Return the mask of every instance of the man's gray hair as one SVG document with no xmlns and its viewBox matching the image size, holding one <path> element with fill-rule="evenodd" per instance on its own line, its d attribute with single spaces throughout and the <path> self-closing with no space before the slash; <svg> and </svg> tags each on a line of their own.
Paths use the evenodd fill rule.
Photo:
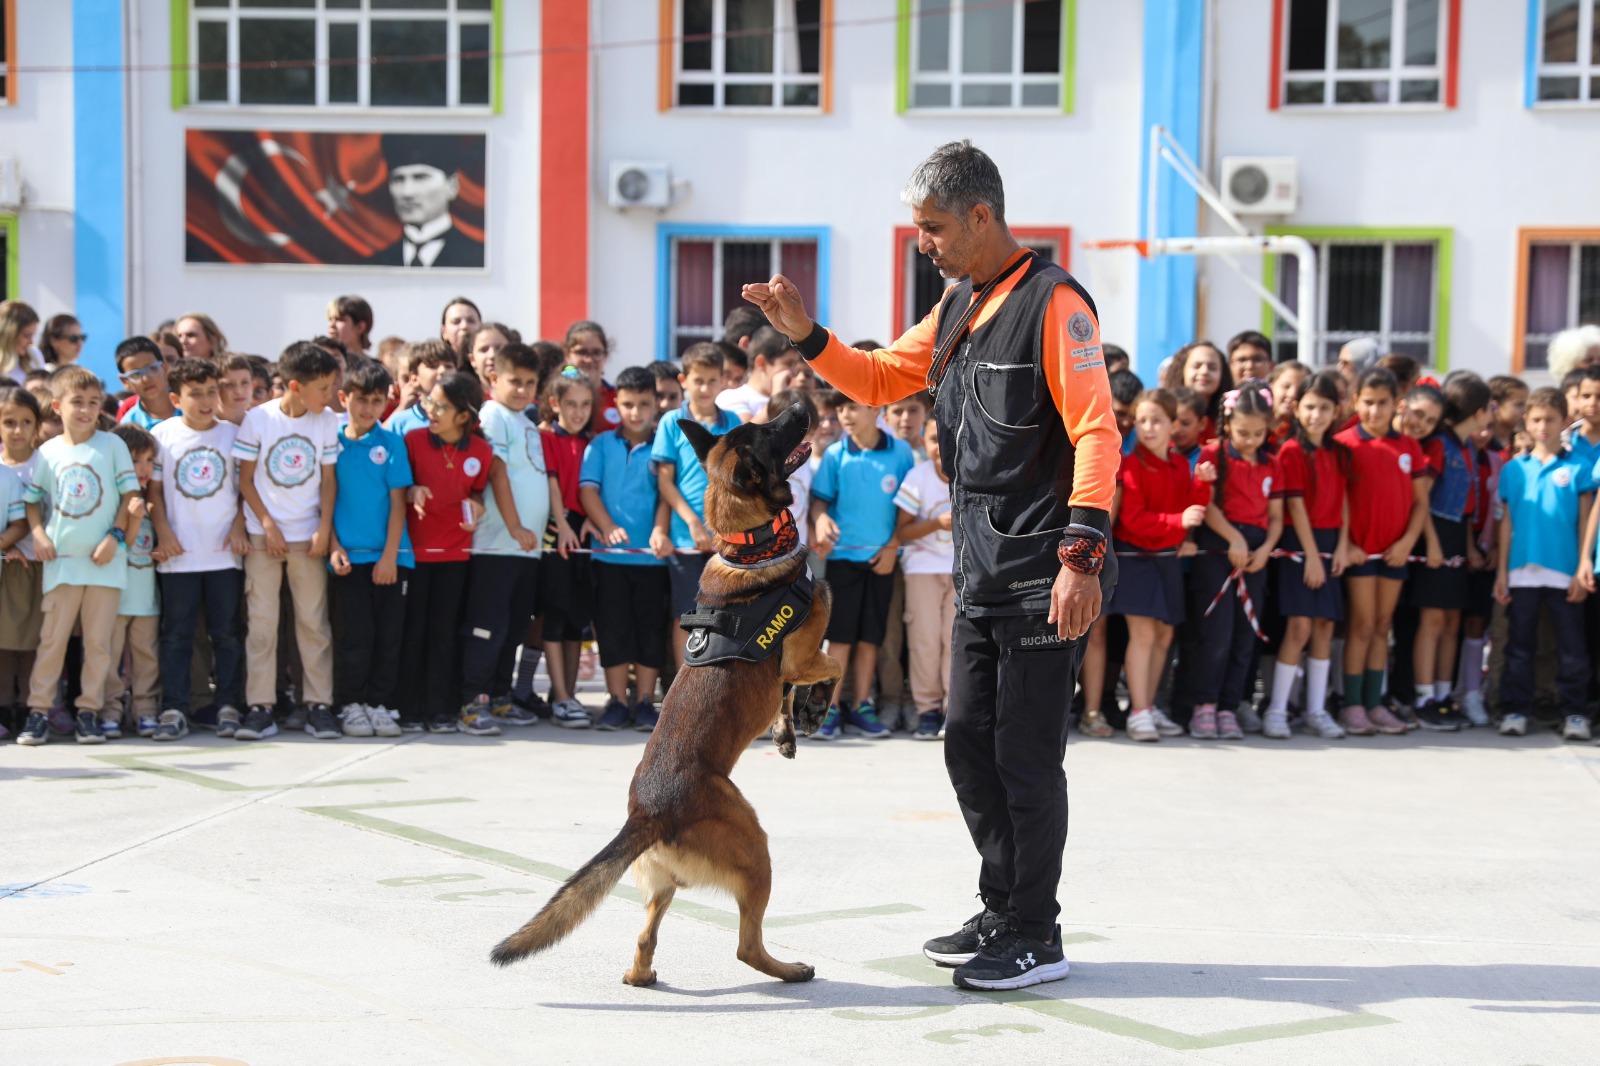
<svg viewBox="0 0 1600 1066">
<path fill-rule="evenodd" d="M 963 218 L 974 205 L 981 203 L 989 207 L 997 221 L 1003 224 L 1005 216 L 1003 183 L 998 169 L 990 157 L 966 139 L 942 145 L 916 167 L 900 194 L 901 200 L 910 207 L 928 206 Z"/>
</svg>

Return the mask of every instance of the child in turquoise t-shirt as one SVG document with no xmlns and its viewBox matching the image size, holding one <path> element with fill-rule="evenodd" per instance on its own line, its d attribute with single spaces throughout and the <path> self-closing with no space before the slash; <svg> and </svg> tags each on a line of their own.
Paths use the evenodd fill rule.
<svg viewBox="0 0 1600 1066">
<path fill-rule="evenodd" d="M 130 512 L 140 522 L 127 543 L 127 575 L 110 644 L 111 663 L 100 720 L 101 735 L 107 740 L 120 739 L 125 709 L 137 729 L 157 740 L 176 740 L 187 733 L 187 723 L 182 713 L 157 715 L 160 692 L 159 648 L 160 644 L 160 604 L 154 557 L 155 533 L 146 496 L 159 452 L 155 436 L 131 422 L 124 422 L 111 431 L 128 447 L 140 489 L 130 503 Z M 125 650 L 131 654 L 130 677 L 125 683 L 120 670 Z M 126 709 L 123 700 L 132 693 Z"/>
<path fill-rule="evenodd" d="M 83 651 L 81 692 L 76 701 L 75 732 L 78 743 L 92 744 L 104 742 L 99 723 L 111 661 L 110 649 L 127 572 L 126 539 L 139 528 L 130 506 L 140 487 L 128 448 L 118 436 L 96 429 L 103 399 L 103 386 L 93 373 L 77 365 L 61 368 L 52 379 L 52 407 L 62 420 L 63 432 L 38 449 L 39 462 L 24 498 L 36 556 L 43 567 L 43 624 L 30 685 L 28 719 L 17 742 L 36 746 L 48 740 L 48 713 L 55 699 L 67 645 L 76 628 L 81 628 Z"/>
</svg>

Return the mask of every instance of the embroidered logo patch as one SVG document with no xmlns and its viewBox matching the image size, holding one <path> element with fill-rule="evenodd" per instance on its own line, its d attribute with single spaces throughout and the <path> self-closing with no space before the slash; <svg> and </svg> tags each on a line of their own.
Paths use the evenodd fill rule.
<svg viewBox="0 0 1600 1066">
<path fill-rule="evenodd" d="M 1552 478 L 1553 483 L 1558 487 L 1565 488 L 1571 483 L 1571 472 L 1566 469 L 1560 469 L 1553 473 Z"/>
<path fill-rule="evenodd" d="M 620 412 L 614 408 L 610 408 L 605 411 L 603 416 L 608 423 L 613 426 L 620 425 L 621 419 Z"/>
<path fill-rule="evenodd" d="M 470 457 L 464 461 L 462 468 L 464 473 L 469 477 L 476 477 L 482 469 L 481 463 L 479 459 L 475 457 Z"/>
<path fill-rule="evenodd" d="M 220 490 L 226 477 L 226 461 L 217 449 L 202 446 L 190 450 L 178 459 L 175 471 L 175 482 L 179 491 L 184 497 L 197 500 L 208 498 Z"/>
<path fill-rule="evenodd" d="M 274 444 L 268 453 L 266 465 L 268 477 L 275 484 L 284 488 L 295 488 L 308 482 L 316 469 L 316 448 L 308 438 L 295 434 L 283 438 Z"/>
<path fill-rule="evenodd" d="M 899 485 L 899 480 L 893 475 L 885 475 L 881 482 L 881 488 L 884 493 L 889 495 L 893 495 L 897 492 Z"/>
<path fill-rule="evenodd" d="M 141 524 L 133 540 L 128 543 L 128 565 L 145 570 L 153 565 L 152 555 L 155 545 L 155 535 L 152 523 L 146 518 Z"/>
<path fill-rule="evenodd" d="M 92 514 L 99 506 L 103 498 L 103 485 L 99 476 L 91 467 L 83 464 L 72 464 L 63 468 L 57 475 L 57 499 L 54 506 L 67 518 L 81 518 Z"/>
<path fill-rule="evenodd" d="M 1268 476 L 1263 479 L 1262 490 L 1264 496 L 1270 498 L 1273 484 L 1273 478 Z"/>
<path fill-rule="evenodd" d="M 380 444 L 373 447 L 369 453 L 369 458 L 372 463 L 380 466 L 384 465 L 389 457 L 389 453 L 386 447 Z"/>
<path fill-rule="evenodd" d="M 1413 465 L 1412 455 L 1403 452 L 1398 458 L 1399 469 L 1408 474 L 1412 471 Z"/>
<path fill-rule="evenodd" d="M 1067 324 L 1067 330 L 1070 337 L 1081 344 L 1090 340 L 1094 334 L 1094 328 L 1088 316 L 1083 311 L 1072 313 Z"/>
</svg>

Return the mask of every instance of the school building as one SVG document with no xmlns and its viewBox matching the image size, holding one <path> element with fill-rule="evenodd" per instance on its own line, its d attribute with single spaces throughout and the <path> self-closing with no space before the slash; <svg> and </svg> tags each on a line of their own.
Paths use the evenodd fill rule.
<svg viewBox="0 0 1600 1066">
<path fill-rule="evenodd" d="M 359 292 L 375 306 L 378 335 L 431 336 L 446 300 L 459 292 L 529 336 L 557 336 L 577 317 L 597 318 L 616 338 L 614 367 L 672 355 L 717 329 L 742 284 L 781 270 L 801 285 L 817 317 L 849 338 L 889 339 L 927 311 L 940 290 L 896 194 L 911 168 L 937 143 L 968 136 L 995 157 L 1007 182 L 1006 216 L 1021 240 L 1074 270 L 1098 300 L 1106 339 L 1128 347 L 1144 377 L 1184 341 L 1264 327 L 1288 353 L 1297 340 L 1245 278 L 1295 303 L 1299 269 L 1292 259 L 1157 256 L 1085 246 L 1095 241 L 1230 233 L 1169 166 L 1159 170 L 1155 212 L 1148 211 L 1150 128 L 1157 124 L 1242 213 L 1250 232 L 1302 234 L 1318 251 L 1316 328 L 1325 351 L 1361 334 L 1445 368 L 1538 370 L 1549 334 L 1600 314 L 1600 0 L 110 0 L 0 0 L 0 232 L 5 292 L 48 314 L 71 309 L 91 336 L 85 359 L 104 374 L 116 339 L 192 309 L 212 313 L 238 350 L 273 355 L 288 339 L 320 331 L 328 297 Z M 389 175 L 418 159 L 451 175 L 402 212 Z M 467 251 L 440 258 L 437 226 L 454 231 Z"/>
</svg>

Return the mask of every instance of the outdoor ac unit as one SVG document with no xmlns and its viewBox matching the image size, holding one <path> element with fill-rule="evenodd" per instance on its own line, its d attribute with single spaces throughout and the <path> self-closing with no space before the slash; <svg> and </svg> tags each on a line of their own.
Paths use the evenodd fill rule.
<svg viewBox="0 0 1600 1066">
<path fill-rule="evenodd" d="M 672 195 L 670 168 L 667 164 L 655 162 L 612 162 L 610 169 L 610 178 L 608 188 L 608 203 L 614 208 L 651 208 L 662 210 L 670 206 Z"/>
<path fill-rule="evenodd" d="M 1292 157 L 1223 157 L 1221 174 L 1221 191 L 1224 204 L 1237 214 L 1282 215 L 1293 213 L 1298 208 L 1298 175 L 1297 160 Z"/>
<path fill-rule="evenodd" d="M 14 211 L 21 206 L 23 197 L 23 186 L 20 161 L 16 156 L 0 156 L 0 210 Z"/>
</svg>

